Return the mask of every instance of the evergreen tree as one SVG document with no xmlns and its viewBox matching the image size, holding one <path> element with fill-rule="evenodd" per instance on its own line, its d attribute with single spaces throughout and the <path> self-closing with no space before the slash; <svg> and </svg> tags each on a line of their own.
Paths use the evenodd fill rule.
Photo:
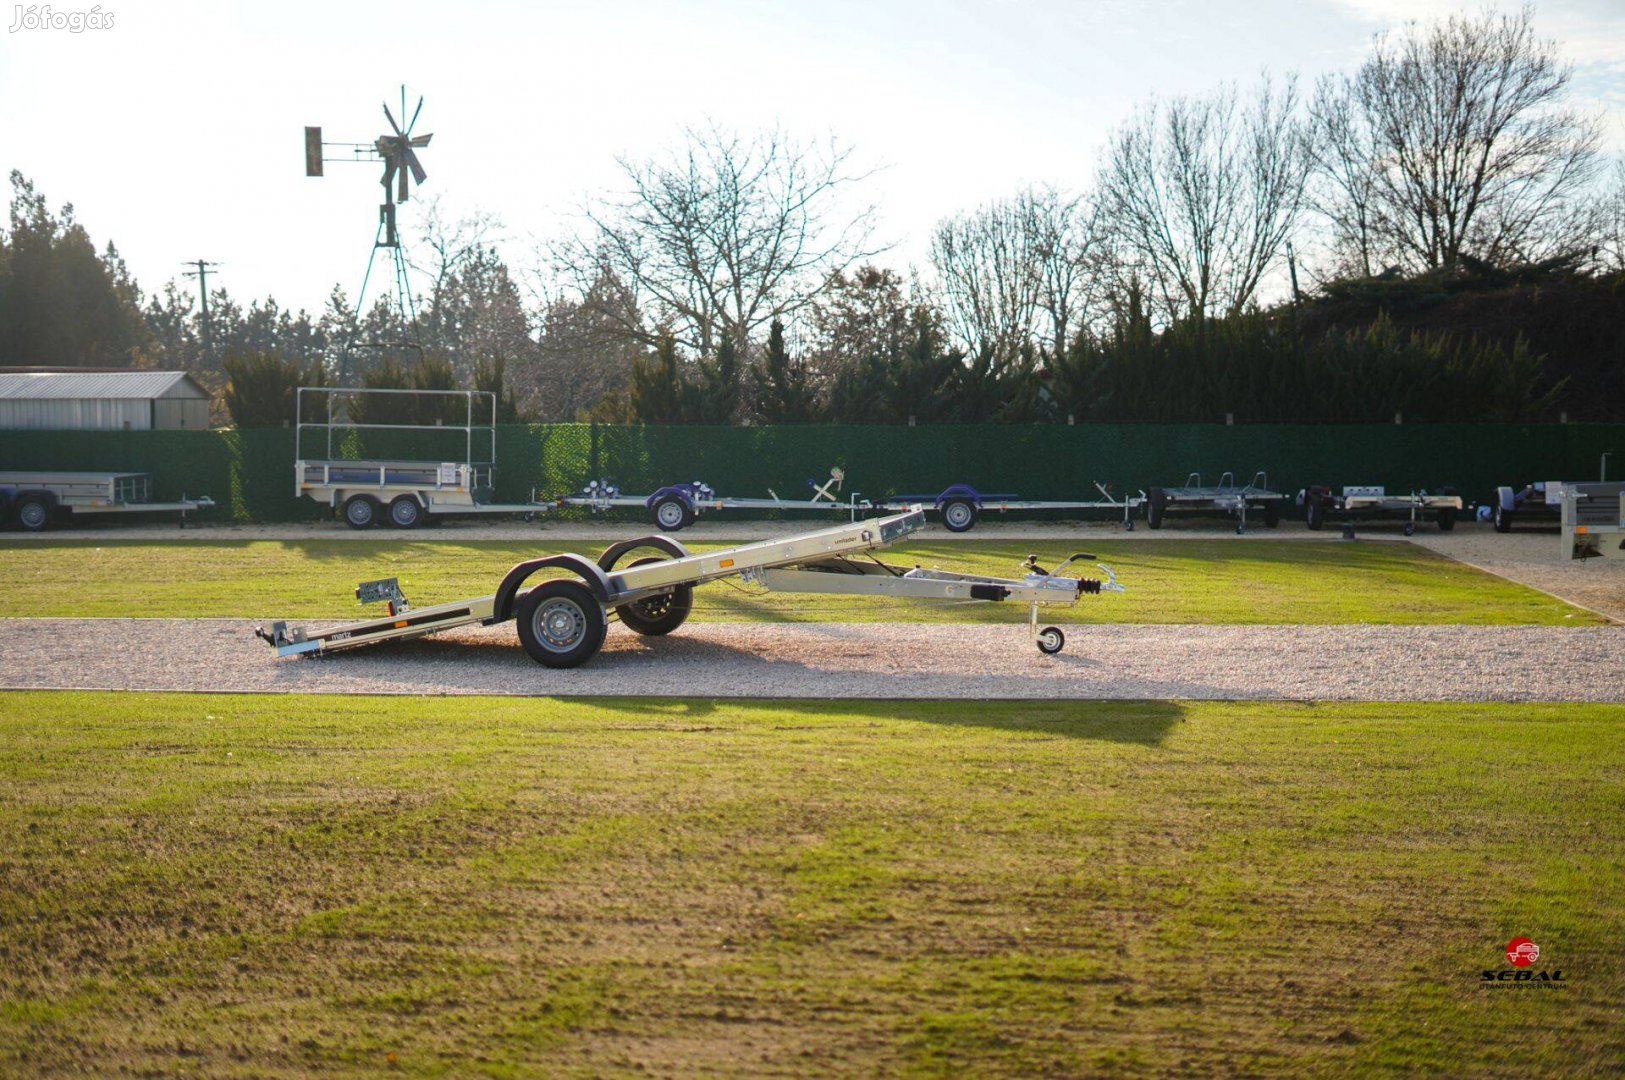
<svg viewBox="0 0 1625 1080">
<path fill-rule="evenodd" d="M 756 412 L 768 423 L 804 423 L 816 420 L 819 412 L 815 391 L 804 363 L 792 361 L 786 348 L 783 324 L 775 319 L 771 326 L 768 346 L 763 360 L 753 368 L 757 390 Z"/>
<path fill-rule="evenodd" d="M 716 357 L 711 360 L 702 359 L 698 365 L 697 380 L 683 387 L 682 420 L 687 423 L 725 425 L 733 422 L 738 412 L 741 397 L 740 372 L 736 349 L 730 334 L 724 332 L 719 343 Z"/>
<path fill-rule="evenodd" d="M 675 336 L 668 331 L 660 334 L 654 355 L 635 358 L 631 369 L 630 404 L 632 413 L 638 422 L 665 424 L 679 422 L 683 391 Z"/>
</svg>

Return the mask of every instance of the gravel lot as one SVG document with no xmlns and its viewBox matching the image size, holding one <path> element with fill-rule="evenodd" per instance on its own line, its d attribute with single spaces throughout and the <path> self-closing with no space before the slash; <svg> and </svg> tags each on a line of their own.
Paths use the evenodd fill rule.
<svg viewBox="0 0 1625 1080">
<path fill-rule="evenodd" d="M 275 659 L 244 620 L 15 619 L 0 621 L 0 683 L 5 687 L 418 694 L 612 695 L 865 698 L 1139 698 L 1625 701 L 1625 627 L 1099 626 L 1069 628 L 1066 651 L 1056 658 L 1039 655 L 1023 626 L 749 625 L 689 625 L 672 637 L 650 641 L 614 625 L 603 653 L 581 669 L 553 672 L 530 661 L 517 646 L 511 626 L 459 630 L 434 638 L 317 658 Z"/>
</svg>

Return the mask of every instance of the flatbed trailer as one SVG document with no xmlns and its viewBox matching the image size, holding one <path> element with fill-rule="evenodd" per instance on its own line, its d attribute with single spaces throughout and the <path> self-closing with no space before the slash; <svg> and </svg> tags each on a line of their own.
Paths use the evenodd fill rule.
<svg viewBox="0 0 1625 1080">
<path fill-rule="evenodd" d="M 577 493 L 557 498 L 554 503 L 561 507 L 580 507 L 599 512 L 620 508 L 645 510 L 652 524 L 667 532 L 676 532 L 689 526 L 704 512 L 732 509 L 786 511 L 843 512 L 850 522 L 879 507 L 854 493 L 843 498 L 839 493 L 845 474 L 839 467 L 831 469 L 830 478 L 821 485 L 810 479 L 805 482 L 813 494 L 807 499 L 784 499 L 770 488 L 768 498 L 720 496 L 706 483 L 699 481 L 664 486 L 647 495 L 623 495 L 618 486 L 607 480 L 592 480 Z"/>
<path fill-rule="evenodd" d="M 1561 551 L 1563 559 L 1580 560 L 1599 558 L 1625 560 L 1625 482 L 1576 482 L 1565 486 L 1561 510 Z"/>
<path fill-rule="evenodd" d="M 127 472 L 0 471 L 0 521 L 14 521 L 25 530 L 38 531 L 65 517 L 93 514 L 179 512 L 183 528 L 187 512 L 216 505 L 211 498 L 202 496 L 165 502 L 152 500 L 152 475 L 145 473 Z"/>
<path fill-rule="evenodd" d="M 1104 484 L 1096 483 L 1102 499 L 1063 501 L 1023 500 L 1015 494 L 984 494 L 967 484 L 954 484 L 936 494 L 897 495 L 874 501 L 862 498 L 857 492 L 838 496 L 845 474 L 837 467 L 823 485 L 807 480 L 813 496 L 800 500 L 783 499 L 769 488 L 769 498 L 720 496 L 704 481 L 665 486 L 648 495 L 624 495 L 609 481 L 591 481 L 580 493 L 557 499 L 559 506 L 587 507 L 597 512 L 615 508 L 641 508 L 647 511 L 653 524 L 670 533 L 683 529 L 704 512 L 729 509 L 785 511 L 841 511 L 852 520 L 871 511 L 900 511 L 923 507 L 940 515 L 944 527 L 957 534 L 971 530 L 985 512 L 1066 511 L 1109 509 L 1122 512 L 1125 529 L 1133 531 L 1132 514 L 1143 504 L 1144 494 L 1115 500 Z"/>
<path fill-rule="evenodd" d="M 1261 512 L 1266 528 L 1278 528 L 1282 507 L 1287 499 L 1286 494 L 1270 490 L 1266 473 L 1260 470 L 1246 486 L 1237 485 L 1232 472 L 1224 472 L 1217 486 L 1203 485 L 1199 473 L 1190 474 L 1185 485 L 1180 487 L 1151 488 L 1146 499 L 1147 523 L 1151 529 L 1160 529 L 1169 512 L 1224 512 L 1237 517 L 1236 532 L 1243 535 L 1246 530 L 1246 518 L 1249 510 Z"/>
<path fill-rule="evenodd" d="M 294 494 L 333 508 L 351 528 L 364 529 L 382 523 L 408 530 L 437 517 L 494 514 L 532 516 L 551 510 L 554 504 L 533 499 L 527 503 L 494 502 L 496 434 L 496 396 L 489 391 L 453 391 L 342 387 L 301 387 L 296 390 L 296 449 Z M 463 434 L 464 453 L 461 461 L 399 459 L 346 459 L 335 451 L 335 435 L 369 430 Z M 464 423 L 357 423 L 345 414 L 349 400 L 370 398 L 415 401 L 447 399 L 464 403 Z M 302 456 L 308 433 L 325 436 L 322 453 L 312 457 Z M 323 405 L 324 419 L 307 422 L 306 394 Z M 475 437 L 480 440 L 483 457 L 475 455 Z"/>
<path fill-rule="evenodd" d="M 1615 489 L 1621 488 L 1621 481 L 1550 481 L 1529 483 L 1519 490 L 1506 485 L 1498 488 L 1492 519 L 1495 532 L 1509 533 L 1515 524 L 1539 523 L 1544 525 L 1561 524 L 1565 504 L 1578 492 L 1587 492 L 1586 499 L 1595 499 L 1609 484 Z"/>
<path fill-rule="evenodd" d="M 974 528 L 985 513 L 1101 510 L 1106 509 L 1121 512 L 1125 531 L 1134 529 L 1132 515 L 1144 502 L 1146 493 L 1114 499 L 1108 487 L 1097 481 L 1095 486 L 1102 496 L 1097 500 L 1026 500 L 1015 494 L 984 494 L 967 484 L 954 484 L 936 494 L 909 494 L 897 495 L 875 504 L 878 509 L 899 510 L 914 506 L 928 507 L 940 516 L 943 526 L 951 532 L 962 533 Z"/>
<path fill-rule="evenodd" d="M 1080 595 L 1123 590 L 1108 566 L 1100 565 L 1105 579 L 1065 577 L 1058 572 L 1073 562 L 1094 557 L 1078 553 L 1048 572 L 1029 555 L 1022 578 L 1005 578 L 887 565 L 869 554 L 918 531 L 924 524 L 923 511 L 916 510 L 702 554 L 691 554 L 680 542 L 661 534 L 614 543 L 594 560 L 573 552 L 523 561 L 508 571 L 492 594 L 423 608 L 411 607 L 394 578 L 364 583 L 355 590 L 359 602 L 387 604 L 384 616 L 310 630 L 278 622 L 254 630 L 280 657 L 324 654 L 381 642 L 407 640 L 458 627 L 516 621 L 520 645 L 535 661 L 552 668 L 577 667 L 599 652 L 612 616 L 635 632 L 649 636 L 666 635 L 681 626 L 691 612 L 693 587 L 731 577 L 775 591 L 1028 603 L 1032 638 L 1042 653 L 1055 654 L 1065 646 L 1060 627 L 1037 625 L 1040 606 L 1075 603 Z M 525 587 L 533 575 L 545 572 L 568 574 Z M 654 552 L 624 563 L 628 556 L 640 551 Z"/>
<path fill-rule="evenodd" d="M 1314 485 L 1300 493 L 1307 528 L 1318 531 L 1323 528 L 1328 514 L 1339 514 L 1348 519 L 1406 515 L 1403 531 L 1406 536 L 1413 535 L 1418 524 L 1431 515 L 1442 532 L 1453 530 L 1464 503 L 1454 489 L 1446 488 L 1437 495 L 1417 490 L 1407 495 L 1388 495 L 1384 486 L 1345 486 L 1339 495 L 1326 486 Z"/>
</svg>

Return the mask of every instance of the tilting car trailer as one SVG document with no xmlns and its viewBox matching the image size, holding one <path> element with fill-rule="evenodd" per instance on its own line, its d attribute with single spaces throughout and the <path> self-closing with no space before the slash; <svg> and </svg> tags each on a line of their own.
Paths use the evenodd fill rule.
<svg viewBox="0 0 1625 1080">
<path fill-rule="evenodd" d="M 899 511 L 925 506 L 940 515 L 945 528 L 957 534 L 971 530 L 984 512 L 1063 511 L 1109 509 L 1122 512 L 1125 528 L 1133 531 L 1132 513 L 1142 505 L 1144 494 L 1115 500 L 1105 486 L 1095 483 L 1103 498 L 1095 501 L 1028 501 L 1012 494 L 982 494 L 968 484 L 954 484 L 937 494 L 899 495 L 876 501 L 862 499 L 856 491 L 843 498 L 836 496 L 846 475 L 836 467 L 825 484 L 805 481 L 814 494 L 807 500 L 786 500 L 769 488 L 769 498 L 718 496 L 710 486 L 700 481 L 663 487 L 648 495 L 622 495 L 618 487 L 606 481 L 592 481 L 579 493 L 558 499 L 558 505 L 584 507 L 599 511 L 620 507 L 645 508 L 654 524 L 667 531 L 677 531 L 689 525 L 704 511 L 724 509 L 814 511 L 840 510 L 849 514 L 852 521 L 866 511 Z"/>
<path fill-rule="evenodd" d="M 152 500 L 152 479 L 150 474 L 115 472 L 0 471 L 0 521 L 14 520 L 25 530 L 38 532 L 60 518 L 92 514 L 178 512 L 182 528 L 188 511 L 214 506 L 213 500 L 205 496 L 165 502 Z"/>
<path fill-rule="evenodd" d="M 515 620 L 521 646 L 535 661 L 552 668 L 578 667 L 602 647 L 611 615 L 638 634 L 665 636 L 682 625 L 691 611 L 694 586 L 731 577 L 775 591 L 833 593 L 962 601 L 1023 602 L 1030 605 L 1030 628 L 1037 647 L 1046 655 L 1061 652 L 1065 639 L 1059 626 L 1038 627 L 1039 606 L 1075 602 L 1080 595 L 1123 590 L 1108 566 L 1099 564 L 1105 579 L 1063 577 L 1058 571 L 1091 555 L 1075 554 L 1048 572 L 1029 555 L 1022 578 L 1011 579 L 887 565 L 869 555 L 921 529 L 924 513 L 918 510 L 702 554 L 691 554 L 677 541 L 659 534 L 613 544 L 595 560 L 567 552 L 521 562 L 508 571 L 491 595 L 423 608 L 411 608 L 394 578 L 364 583 L 355 592 L 361 603 L 387 603 L 386 615 L 312 631 L 278 622 L 254 630 L 279 656 L 318 655 L 380 642 L 411 639 L 455 627 Z M 523 587 L 534 574 L 557 570 L 573 576 L 551 578 L 529 589 Z M 624 557 L 645 548 L 658 552 L 620 565 Z"/>
<path fill-rule="evenodd" d="M 488 391 L 303 387 L 296 390 L 295 497 L 305 496 L 337 510 L 351 528 L 364 529 L 381 522 L 408 530 L 436 517 L 483 514 L 522 514 L 528 518 L 551 509 L 552 503 L 503 504 L 493 501 L 496 447 L 496 395 Z M 341 458 L 335 447 L 335 435 L 368 430 L 463 433 L 464 453 L 461 461 L 409 460 L 362 460 Z M 464 423 L 357 423 L 347 416 L 349 402 L 367 398 L 389 400 L 461 399 L 464 406 Z M 303 456 L 307 432 L 325 435 L 324 456 L 310 459 Z M 305 395 L 322 400 L 324 420 L 306 422 Z M 483 445 L 489 437 L 489 457 L 481 462 L 474 457 L 476 432 Z"/>
<path fill-rule="evenodd" d="M 1318 531 L 1323 528 L 1328 514 L 1339 514 L 1347 519 L 1379 517 L 1398 514 L 1408 515 L 1403 527 L 1404 536 L 1414 535 L 1417 524 L 1431 514 L 1441 531 L 1452 531 L 1464 504 L 1453 489 L 1446 488 L 1439 494 L 1417 491 L 1404 495 L 1387 495 L 1384 486 L 1345 486 L 1340 494 L 1334 493 L 1328 486 L 1309 486 L 1300 493 L 1299 502 L 1304 506 L 1307 528 Z"/>
<path fill-rule="evenodd" d="M 1146 499 L 1147 523 L 1151 529 L 1160 529 L 1169 512 L 1226 512 L 1237 516 L 1236 533 L 1245 534 L 1247 512 L 1251 509 L 1262 513 L 1265 526 L 1273 529 L 1279 525 L 1281 510 L 1288 496 L 1269 489 L 1266 473 L 1260 470 L 1247 486 L 1237 486 L 1232 472 L 1224 472 L 1217 486 L 1204 486 L 1198 473 L 1191 473 L 1183 487 L 1151 488 Z"/>
<path fill-rule="evenodd" d="M 1566 559 L 1625 559 L 1625 482 L 1577 482 L 1565 485 L 1561 506 L 1562 556 Z"/>
</svg>

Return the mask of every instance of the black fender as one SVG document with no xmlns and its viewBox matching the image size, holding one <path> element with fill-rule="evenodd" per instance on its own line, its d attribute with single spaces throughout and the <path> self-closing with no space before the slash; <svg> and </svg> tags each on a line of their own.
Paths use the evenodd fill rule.
<svg viewBox="0 0 1625 1080">
<path fill-rule="evenodd" d="M 597 564 L 581 555 L 573 553 L 561 553 L 519 563 L 509 570 L 498 587 L 493 598 L 493 623 L 511 619 L 520 586 L 537 571 L 549 568 L 557 568 L 569 571 L 579 577 L 604 607 L 609 607 L 610 588 L 608 576 Z"/>
<path fill-rule="evenodd" d="M 606 549 L 597 559 L 597 567 L 607 575 L 622 556 L 633 550 L 646 547 L 660 550 L 674 558 L 685 558 L 690 554 L 684 545 L 666 536 L 657 534 L 618 542 Z"/>
</svg>

